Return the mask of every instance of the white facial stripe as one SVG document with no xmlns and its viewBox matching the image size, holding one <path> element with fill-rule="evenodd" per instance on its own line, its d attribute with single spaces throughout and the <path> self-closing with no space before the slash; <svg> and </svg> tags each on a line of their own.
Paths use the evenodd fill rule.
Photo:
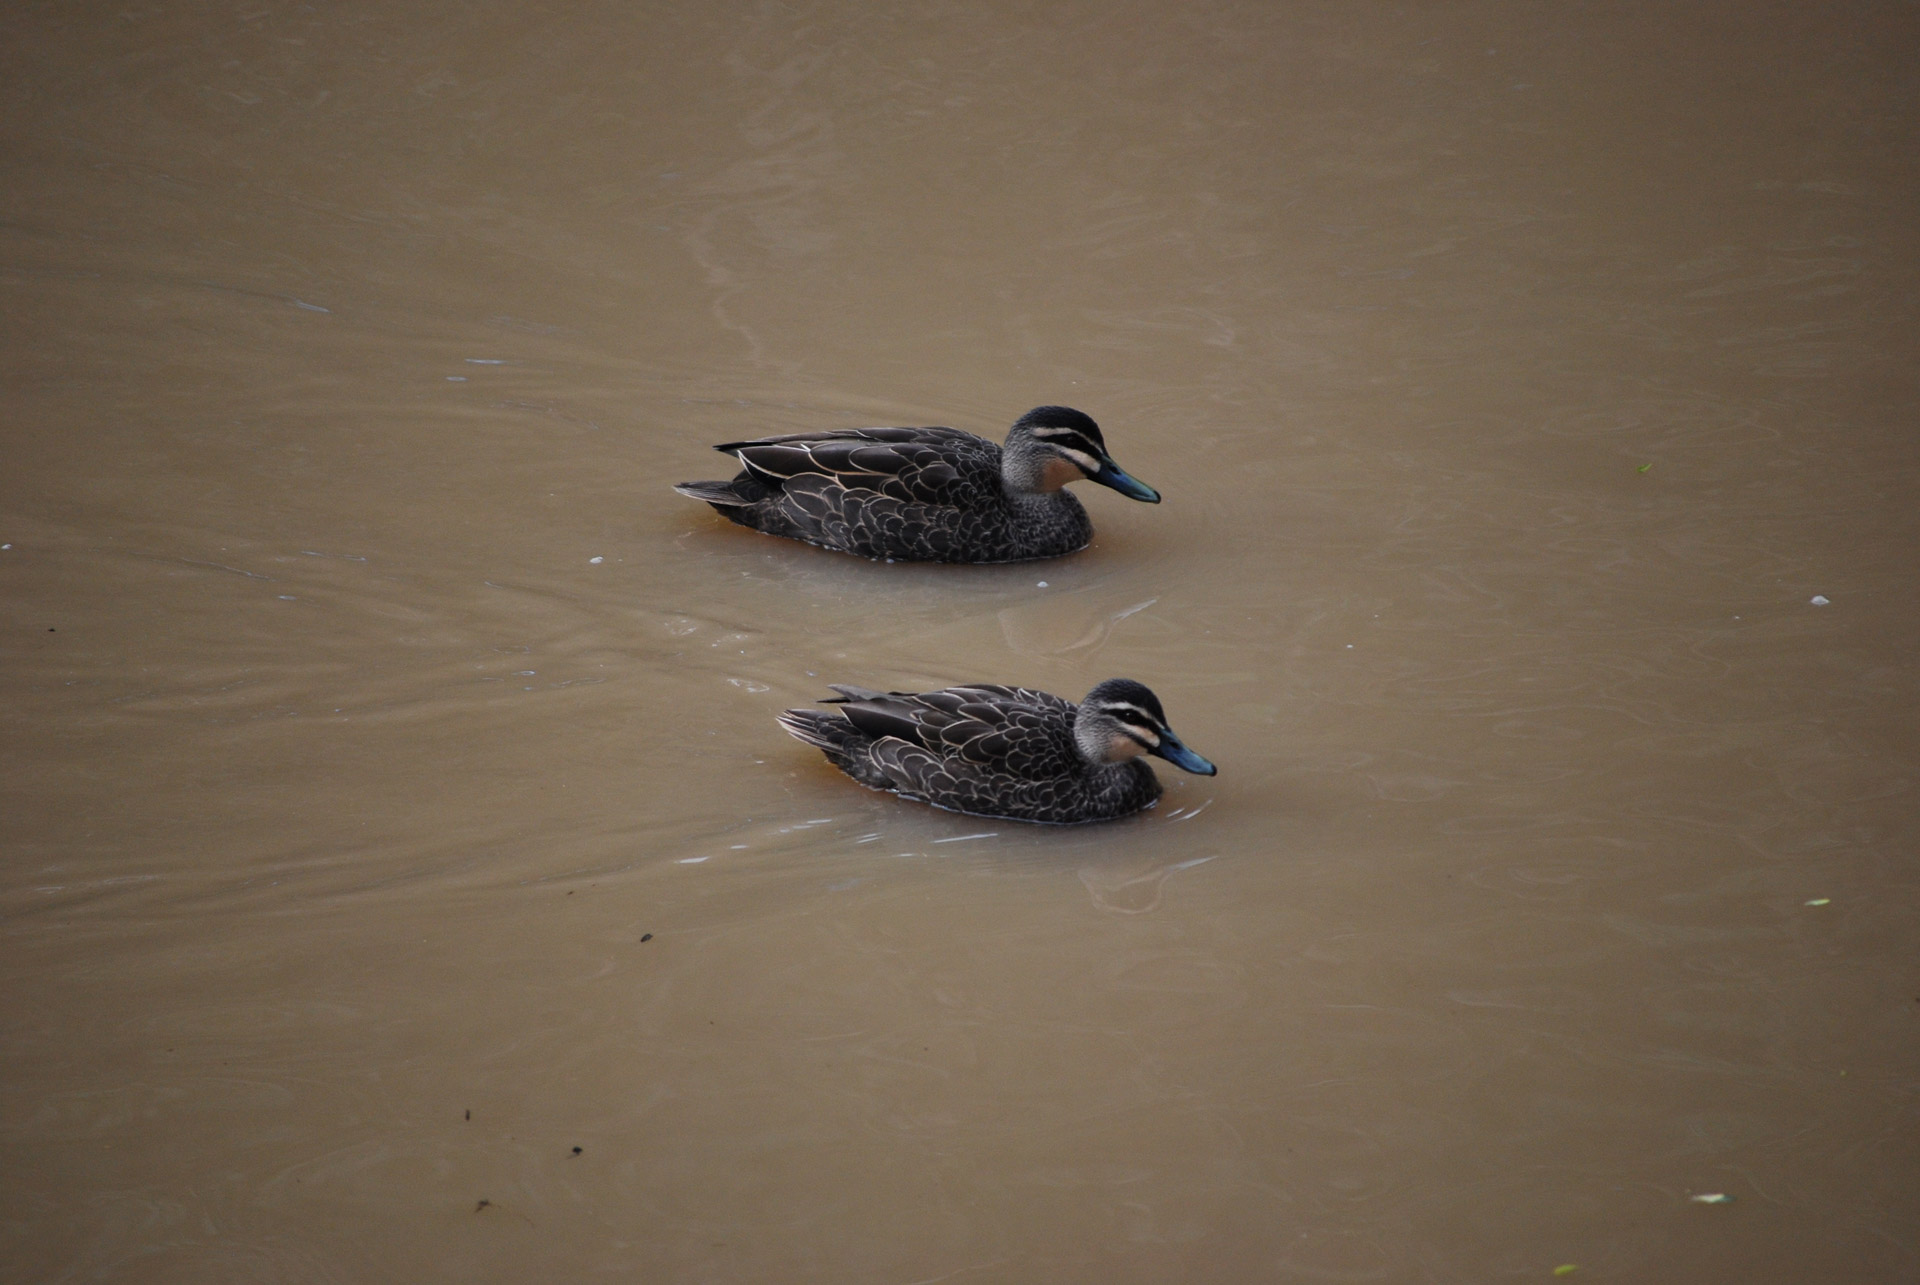
<svg viewBox="0 0 1920 1285">
<path fill-rule="evenodd" d="M 1101 711 L 1122 725 L 1128 735 L 1145 742 L 1149 748 L 1158 748 L 1162 742 L 1162 735 L 1155 729 L 1158 722 L 1142 708 L 1125 702 L 1114 702 L 1101 706 Z"/>
<path fill-rule="evenodd" d="M 1084 452 L 1063 446 L 1055 447 L 1084 472 L 1090 475 L 1098 472 L 1101 466 L 1099 461 Z"/>
</svg>

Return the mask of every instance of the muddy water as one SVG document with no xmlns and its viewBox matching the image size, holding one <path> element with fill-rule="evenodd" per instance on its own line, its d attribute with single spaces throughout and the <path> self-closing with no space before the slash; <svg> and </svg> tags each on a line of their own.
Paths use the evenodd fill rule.
<svg viewBox="0 0 1920 1285">
<path fill-rule="evenodd" d="M 1362 1281 L 1610 1280 L 1896 1281 L 1920 1278 L 1920 755 L 1916 746 L 1916 27 L 1911 6 L 1204 5 L 312 6 L 42 5 L 9 19 L 0 87 L 0 544 L 0 845 L 0 1276 L 7 1280 Z M 1087 486 L 1097 541 L 1072 560 L 1002 569 L 884 567 L 738 531 L 666 485 L 722 471 L 707 443 L 798 428 L 933 421 L 990 432 L 1048 400 L 1088 409 L 1159 508 Z M 836 681 L 905 688 L 989 678 L 1077 695 L 1112 674 L 1146 680 L 1218 778 L 1179 775 L 1154 813 L 1103 828 L 1039 829 L 943 814 L 853 787 L 771 721 Z"/>
</svg>

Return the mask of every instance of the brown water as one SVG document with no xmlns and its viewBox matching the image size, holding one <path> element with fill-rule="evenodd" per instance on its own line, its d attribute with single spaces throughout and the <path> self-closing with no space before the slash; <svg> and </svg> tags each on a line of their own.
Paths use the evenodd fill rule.
<svg viewBox="0 0 1920 1285">
<path fill-rule="evenodd" d="M 295 5 L 38 4 L 9 18 L 0 68 L 0 605 L 6 625 L 0 744 L 0 1278 L 10 1281 L 1471 1282 L 1525 1280 L 1880 1283 L 1920 1279 L 1920 450 L 1920 16 L 1912 5 L 1161 4 Z M 1159 508 L 1084 486 L 1097 541 L 1072 560 L 995 569 L 882 566 L 740 531 L 666 486 L 725 471 L 712 441 L 865 423 L 950 423 L 988 433 L 1050 400 L 1088 409 Z M 837 680 L 892 688 L 1009 680 L 1076 696 L 1112 674 L 1146 680 L 1218 778 L 1181 776 L 1144 818 L 1066 831 L 958 817 L 858 789 L 772 723 Z"/>
</svg>

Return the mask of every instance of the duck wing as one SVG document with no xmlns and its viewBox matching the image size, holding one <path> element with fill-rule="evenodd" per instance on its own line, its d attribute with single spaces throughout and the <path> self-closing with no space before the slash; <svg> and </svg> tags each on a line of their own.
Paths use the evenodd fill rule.
<svg viewBox="0 0 1920 1285">
<path fill-rule="evenodd" d="M 1000 490 L 1000 447 L 973 434 L 945 427 L 854 429 L 781 436 L 724 444 L 715 448 L 736 457 L 754 478 L 777 489 L 806 478 L 797 489 L 812 490 L 823 484 L 839 489 L 870 491 L 901 502 L 961 507 Z"/>
<path fill-rule="evenodd" d="M 887 737 L 924 751 L 940 762 L 943 772 L 970 775 L 983 771 L 1023 778 L 1042 778 L 1073 773 L 1081 768 L 1071 729 L 1077 706 L 1049 693 L 990 684 L 975 684 L 924 693 L 873 693 L 859 688 L 839 688 L 846 718 L 877 742 Z M 888 755 L 915 777 L 923 773 L 907 766 L 918 755 Z"/>
</svg>

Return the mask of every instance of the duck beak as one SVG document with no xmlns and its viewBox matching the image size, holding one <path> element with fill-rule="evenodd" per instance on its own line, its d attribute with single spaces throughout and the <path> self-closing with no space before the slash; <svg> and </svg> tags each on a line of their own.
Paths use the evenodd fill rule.
<svg viewBox="0 0 1920 1285">
<path fill-rule="evenodd" d="M 1169 730 L 1163 730 L 1160 736 L 1160 743 L 1149 752 L 1161 757 L 1190 773 L 1208 776 L 1217 775 L 1217 768 L 1213 763 L 1189 749 Z"/>
<path fill-rule="evenodd" d="M 1159 492 L 1129 475 L 1119 468 L 1111 458 L 1102 456 L 1100 470 L 1090 476 L 1090 480 L 1115 490 L 1133 499 L 1150 503 L 1159 503 L 1161 499 Z"/>
</svg>

